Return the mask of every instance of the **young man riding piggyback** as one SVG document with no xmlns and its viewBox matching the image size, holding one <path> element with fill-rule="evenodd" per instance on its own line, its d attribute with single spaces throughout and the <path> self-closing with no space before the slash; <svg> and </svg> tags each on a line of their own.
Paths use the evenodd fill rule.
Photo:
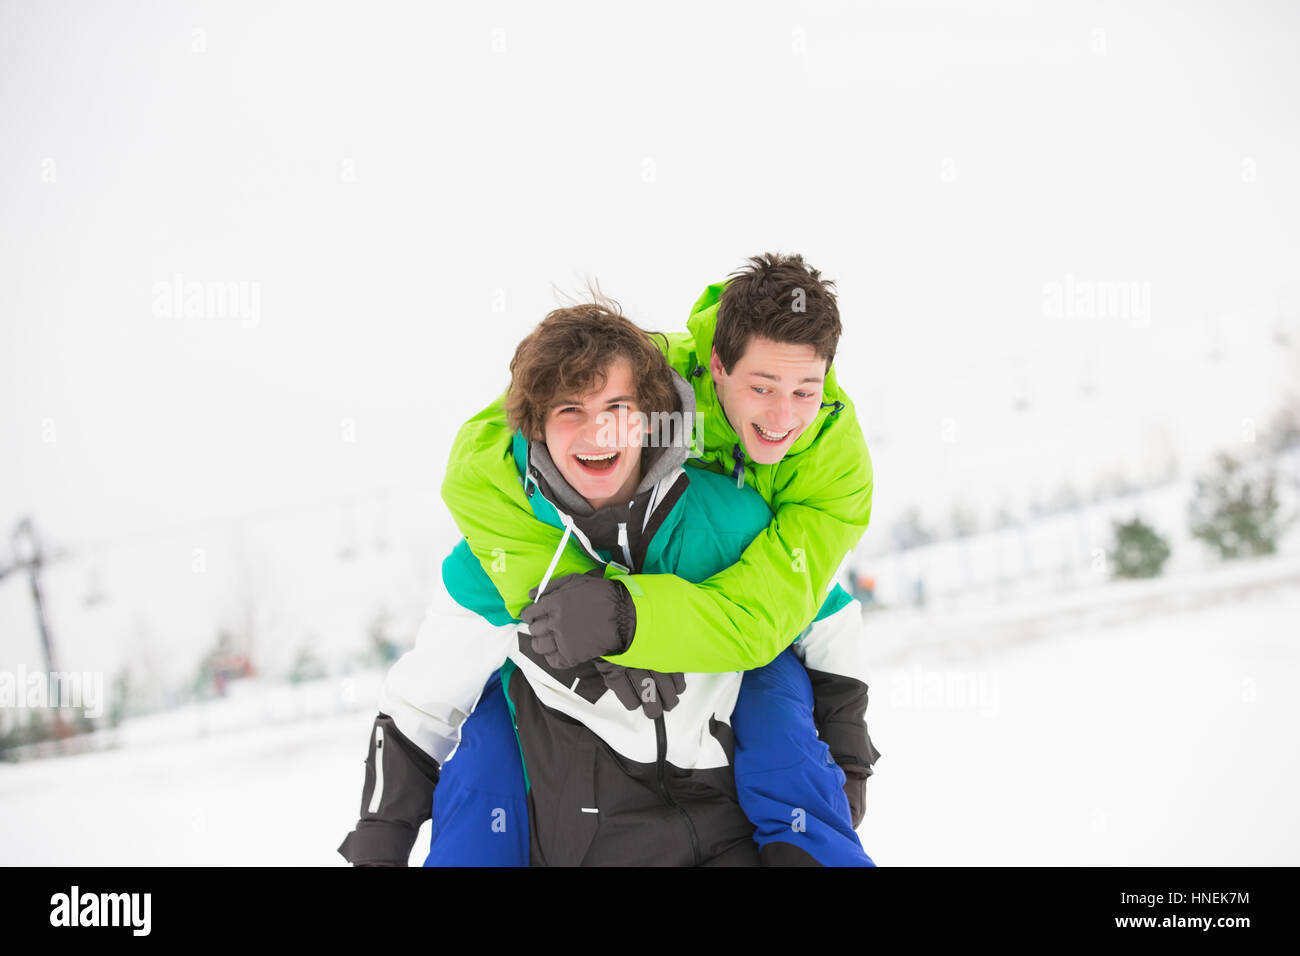
<svg viewBox="0 0 1300 956">
<path fill-rule="evenodd" d="M 373 793 L 384 760 L 400 768 L 405 753 L 435 794 L 433 862 L 739 864 L 755 862 L 871 865 L 851 829 L 860 821 L 875 751 L 866 732 L 859 607 L 831 579 L 870 516 L 871 469 L 851 405 L 837 387 L 831 363 L 840 330 L 832 289 L 796 257 L 767 256 L 700 297 L 685 335 L 667 336 L 666 363 L 645 349 L 644 333 L 603 306 L 555 312 L 519 347 L 508 394 L 461 429 L 449 465 L 443 494 L 466 538 L 444 565 L 444 582 L 459 611 L 472 611 L 496 628 L 507 664 L 469 699 L 430 688 L 413 660 L 434 664 L 449 628 L 431 612 L 416 647 L 390 674 L 381 715 L 401 753 L 372 744 L 363 813 L 348 857 L 355 862 L 401 862 L 400 839 L 429 814 L 412 798 L 405 816 Z M 490 828 L 484 830 L 485 794 L 512 794 Z M 492 640 L 476 640 L 470 668 L 493 663 Z"/>
</svg>

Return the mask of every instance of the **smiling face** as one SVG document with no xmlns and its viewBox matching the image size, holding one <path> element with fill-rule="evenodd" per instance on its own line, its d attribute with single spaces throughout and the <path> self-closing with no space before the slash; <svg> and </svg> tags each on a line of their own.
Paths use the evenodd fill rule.
<svg viewBox="0 0 1300 956">
<path fill-rule="evenodd" d="M 547 449 L 563 477 L 595 510 L 610 503 L 630 501 L 639 482 L 644 421 L 637 404 L 635 383 L 630 362 L 620 356 L 606 368 L 604 385 L 583 395 L 560 395 L 547 411 L 543 429 Z"/>
<path fill-rule="evenodd" d="M 813 346 L 781 343 L 762 337 L 754 337 L 728 375 L 715 351 L 711 357 L 710 367 L 716 391 L 727 418 L 739 436 L 750 459 L 759 464 L 778 463 L 819 412 L 828 362 L 816 354 Z"/>
</svg>

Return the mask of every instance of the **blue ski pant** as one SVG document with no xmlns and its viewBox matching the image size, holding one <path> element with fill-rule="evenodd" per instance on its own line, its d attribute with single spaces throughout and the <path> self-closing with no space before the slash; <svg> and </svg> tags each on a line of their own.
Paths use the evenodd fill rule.
<svg viewBox="0 0 1300 956">
<path fill-rule="evenodd" d="M 791 843 L 825 866 L 874 866 L 852 827 L 844 775 L 815 731 L 811 683 L 802 664 L 789 648 L 768 665 L 745 673 L 731 721 L 735 737 L 734 770 L 739 804 L 756 829 L 754 838 L 760 849 L 773 842 Z M 487 681 L 477 707 L 462 727 L 460 745 L 443 767 L 433 800 L 431 848 L 425 866 L 527 866 L 530 858 L 526 784 L 518 741 L 498 671 Z"/>
</svg>

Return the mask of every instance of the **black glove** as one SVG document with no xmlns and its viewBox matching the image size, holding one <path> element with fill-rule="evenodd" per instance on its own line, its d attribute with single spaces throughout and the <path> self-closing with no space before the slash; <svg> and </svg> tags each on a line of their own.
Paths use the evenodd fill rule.
<svg viewBox="0 0 1300 956">
<path fill-rule="evenodd" d="M 656 719 L 677 705 L 681 693 L 685 691 L 686 683 L 683 673 L 667 674 L 649 670 L 628 668 L 597 658 L 593 663 L 608 687 L 628 711 L 641 707 L 649 719 Z"/>
<path fill-rule="evenodd" d="M 627 590 L 620 582 L 596 576 L 602 572 L 598 569 L 588 574 L 570 574 L 553 582 L 538 600 L 535 588 L 528 593 L 536 601 L 522 609 L 521 619 L 528 624 L 533 650 L 555 668 L 571 668 L 591 659 L 625 652 L 635 632 L 635 607 Z"/>
<path fill-rule="evenodd" d="M 866 805 L 866 786 L 868 775 L 846 770 L 845 792 L 850 805 L 852 825 L 856 831 L 864 818 Z"/>
</svg>

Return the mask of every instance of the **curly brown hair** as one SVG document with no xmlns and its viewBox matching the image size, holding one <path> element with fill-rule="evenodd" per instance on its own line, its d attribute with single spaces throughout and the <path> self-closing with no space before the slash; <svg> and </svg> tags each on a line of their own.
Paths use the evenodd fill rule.
<svg viewBox="0 0 1300 956">
<path fill-rule="evenodd" d="M 817 356 L 826 360 L 828 369 L 833 360 L 842 331 L 833 281 L 824 279 L 797 254 L 787 255 L 769 253 L 750 258 L 746 266 L 732 275 L 720 300 L 713 344 L 725 371 L 730 374 L 736 363 L 744 354 L 751 338 L 762 337 L 780 343 L 812 346 Z"/>
<path fill-rule="evenodd" d="M 679 407 L 669 364 L 648 333 L 623 315 L 616 301 L 597 294 L 593 301 L 551 311 L 519 345 L 510 364 L 511 378 L 506 405 L 509 424 L 530 439 L 541 440 L 547 416 L 556 400 L 580 396 L 604 387 L 610 365 L 620 357 L 629 359 L 634 379 L 639 410 L 648 416 L 656 412 L 672 413 Z"/>
</svg>

